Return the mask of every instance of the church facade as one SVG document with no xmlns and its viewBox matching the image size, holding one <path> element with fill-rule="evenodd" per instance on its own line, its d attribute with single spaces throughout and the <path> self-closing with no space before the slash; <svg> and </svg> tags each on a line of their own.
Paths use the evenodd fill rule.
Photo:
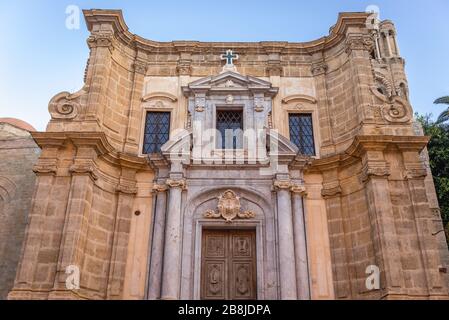
<svg viewBox="0 0 449 320">
<path fill-rule="evenodd" d="M 119 10 L 85 10 L 84 14 L 90 35 L 87 41 L 90 51 L 83 88 L 75 93 L 62 92 L 49 101 L 51 119 L 46 131 L 31 133 L 42 152 L 34 168 L 36 180 L 20 261 L 9 299 L 302 299 L 449 299 L 447 270 L 449 255 L 425 149 L 428 142 L 414 122 L 403 61 L 400 54 L 392 21 L 373 23 L 367 13 L 342 13 L 326 37 L 310 42 L 211 43 L 190 41 L 154 42 L 130 33 Z"/>
</svg>

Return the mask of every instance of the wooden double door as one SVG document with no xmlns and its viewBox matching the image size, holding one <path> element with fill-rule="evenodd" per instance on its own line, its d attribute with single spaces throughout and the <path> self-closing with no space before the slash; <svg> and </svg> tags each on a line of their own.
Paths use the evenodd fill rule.
<svg viewBox="0 0 449 320">
<path fill-rule="evenodd" d="M 201 299 L 206 300 L 255 300 L 257 296 L 256 257 L 256 235 L 255 230 L 203 230 L 202 243 L 201 289 Z"/>
</svg>

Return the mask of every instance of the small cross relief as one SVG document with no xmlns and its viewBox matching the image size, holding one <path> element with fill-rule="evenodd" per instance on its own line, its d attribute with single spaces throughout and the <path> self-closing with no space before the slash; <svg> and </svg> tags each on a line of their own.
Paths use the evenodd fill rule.
<svg viewBox="0 0 449 320">
<path fill-rule="evenodd" d="M 252 211 L 241 211 L 240 197 L 238 197 L 232 190 L 228 190 L 218 198 L 218 211 L 209 210 L 203 215 L 207 218 L 217 219 L 222 218 L 227 221 L 225 222 L 231 223 L 235 218 L 246 219 L 254 218 L 256 214 Z"/>
</svg>

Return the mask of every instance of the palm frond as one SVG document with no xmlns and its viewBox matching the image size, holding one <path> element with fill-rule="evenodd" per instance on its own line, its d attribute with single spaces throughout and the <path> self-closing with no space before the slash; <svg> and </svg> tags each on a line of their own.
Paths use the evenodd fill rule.
<svg viewBox="0 0 449 320">
<path fill-rule="evenodd" d="M 445 122 L 449 120 L 449 109 L 445 111 L 440 114 L 437 120 L 436 124 L 440 124 Z"/>
<path fill-rule="evenodd" d="M 444 96 L 446 97 L 442 97 L 436 100 L 435 100 L 434 104 L 449 104 L 449 96 Z"/>
</svg>

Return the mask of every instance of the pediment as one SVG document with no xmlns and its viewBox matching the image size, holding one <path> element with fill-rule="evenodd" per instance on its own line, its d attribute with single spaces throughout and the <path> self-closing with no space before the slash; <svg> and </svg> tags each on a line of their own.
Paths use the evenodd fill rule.
<svg viewBox="0 0 449 320">
<path fill-rule="evenodd" d="M 274 88 L 270 82 L 251 76 L 245 76 L 235 72 L 228 71 L 218 75 L 206 77 L 195 81 L 191 83 L 187 86 L 183 87 L 183 91 L 186 96 L 188 96 L 192 93 L 198 92 L 219 91 L 224 91 L 228 92 L 235 91 L 256 91 L 261 92 L 265 91 L 270 93 L 273 95 L 278 92 L 278 88 Z"/>
</svg>

